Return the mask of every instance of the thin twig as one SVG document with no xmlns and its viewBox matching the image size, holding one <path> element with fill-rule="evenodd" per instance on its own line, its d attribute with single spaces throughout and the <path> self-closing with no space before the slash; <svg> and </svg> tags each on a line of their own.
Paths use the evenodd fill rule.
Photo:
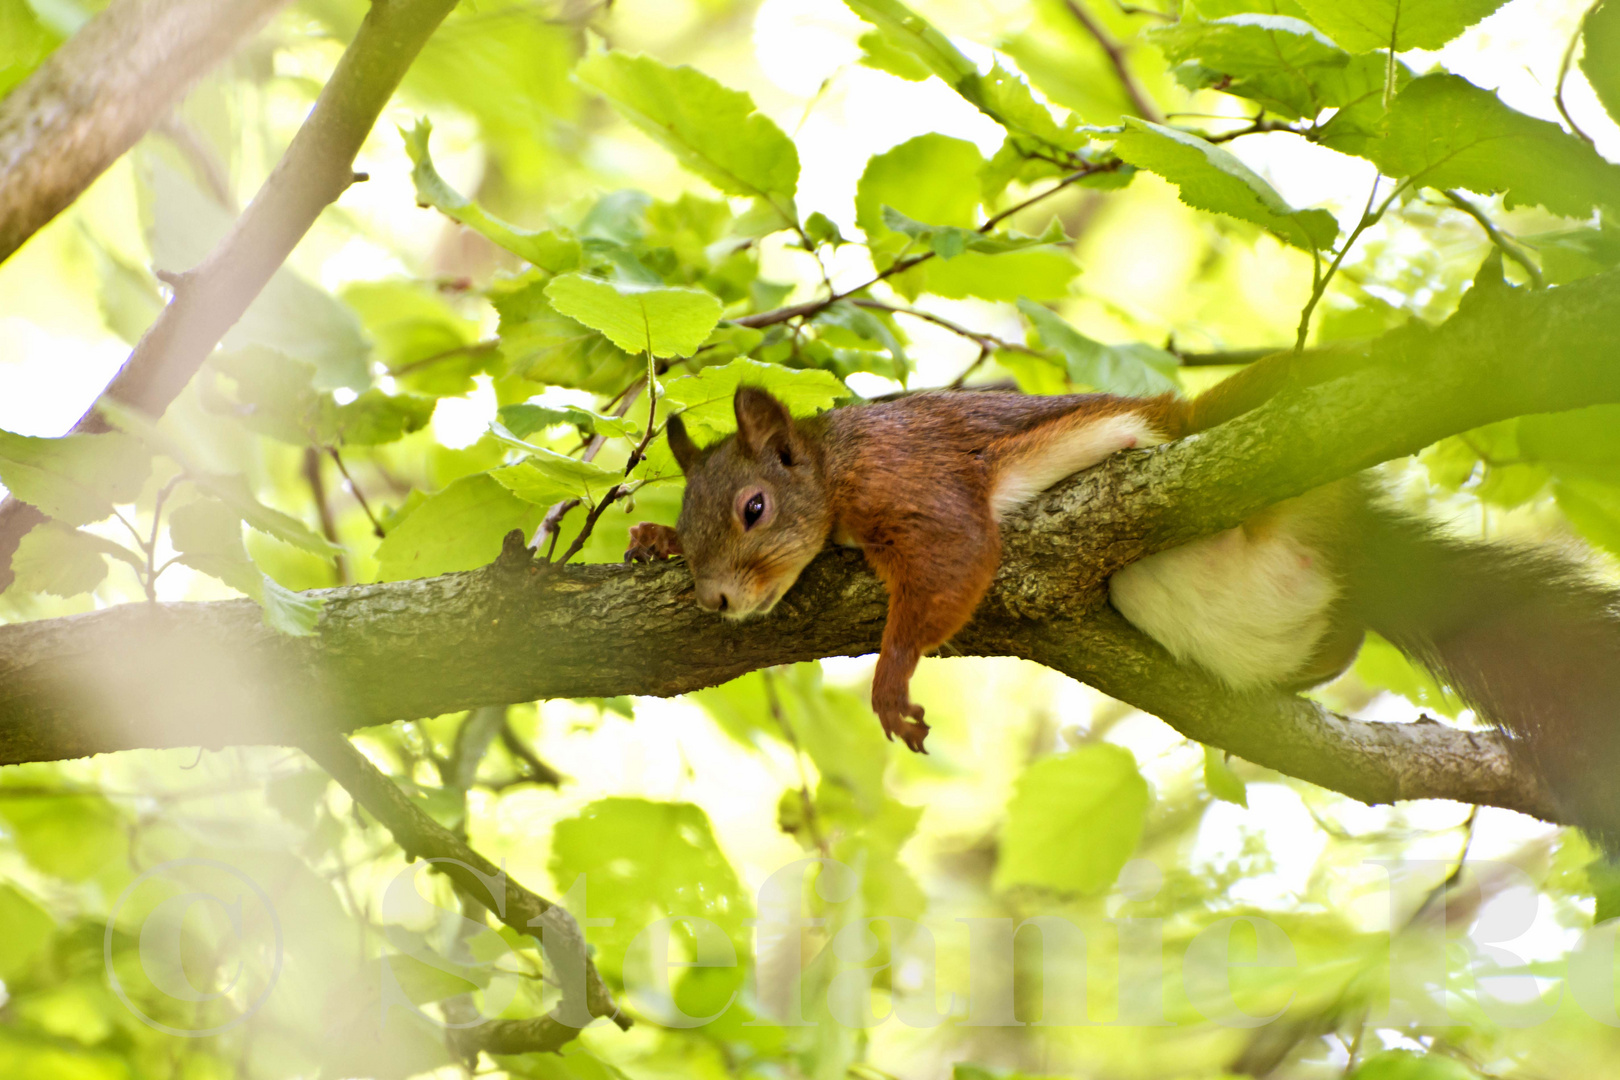
<svg viewBox="0 0 1620 1080">
<path fill-rule="evenodd" d="M 1457 208 L 1475 220 L 1498 250 L 1505 256 L 1521 266 L 1535 288 L 1542 288 L 1544 283 L 1541 271 L 1523 250 L 1507 239 L 1487 216 L 1474 204 L 1452 189 L 1444 189 L 1441 193 Z"/>
<path fill-rule="evenodd" d="M 1318 276 L 1311 295 L 1301 314 L 1294 347 L 1295 354 L 1303 352 L 1308 334 L 1311 316 L 1344 259 L 1362 233 L 1379 221 L 1392 203 L 1412 182 L 1412 177 L 1402 182 L 1374 212 L 1370 209 L 1376 197 L 1381 176 L 1375 177 L 1363 215 L 1343 244 L 1325 273 Z"/>
<path fill-rule="evenodd" d="M 858 298 L 851 301 L 854 305 L 864 308 L 905 315 L 932 323 L 968 339 L 985 348 L 1041 355 L 1040 351 L 1023 344 L 1006 341 L 993 335 L 982 333 L 960 325 L 933 313 L 914 308 L 898 306 L 863 298 Z"/>
<path fill-rule="evenodd" d="M 1078 0 L 1064 0 L 1065 6 L 1073 16 L 1105 52 L 1122 87 L 1131 101 L 1138 115 L 1152 122 L 1162 122 L 1162 115 L 1138 83 L 1129 69 L 1124 49 L 1092 15 L 1086 10 Z"/>
<path fill-rule="evenodd" d="M 526 779 L 540 785 L 558 787 L 563 779 L 562 775 L 536 755 L 532 749 L 522 740 L 512 728 L 508 719 L 500 730 L 499 737 L 506 750 L 525 765 L 530 772 Z"/>
<path fill-rule="evenodd" d="M 1583 35 L 1586 19 L 1601 0 L 1597 0 L 1577 24 L 1563 55 L 1557 80 L 1554 97 L 1555 106 L 1573 134 L 1591 146 L 1595 146 L 1594 140 L 1577 124 L 1566 107 L 1564 99 L 1564 89 L 1577 46 Z"/>
<path fill-rule="evenodd" d="M 550 542 L 545 558 L 550 561 L 560 536 L 560 524 L 563 518 L 581 503 L 581 499 L 573 498 L 552 505 L 543 518 L 529 546 L 536 551 L 549 534 Z M 618 404 L 614 406 L 612 415 L 618 419 L 627 415 L 641 391 L 646 385 L 646 378 L 642 377 L 633 382 L 612 400 Z M 597 433 L 586 446 L 581 456 L 581 461 L 592 462 L 606 442 L 606 437 Z M 645 438 L 639 450 L 644 451 L 646 445 Z"/>
<path fill-rule="evenodd" d="M 986 361 L 992 354 L 993 350 L 989 345 L 981 343 L 977 357 L 950 383 L 948 389 L 959 390 L 965 386 L 967 381 Z"/>
<path fill-rule="evenodd" d="M 896 274 L 901 273 L 935 257 L 935 252 L 930 251 L 912 257 L 900 259 L 862 284 L 822 298 L 738 318 L 731 321 L 736 325 L 759 328 L 775 325 L 794 319 L 815 314 L 834 303 L 860 293 Z M 1044 200 L 1089 176 L 1118 170 L 1123 163 L 1116 157 L 1097 162 L 1091 162 L 1062 178 L 1051 187 L 992 216 L 975 231 L 986 235 L 1008 218 Z"/>
<path fill-rule="evenodd" d="M 380 539 L 385 537 L 386 533 L 379 519 L 372 510 L 362 490 L 349 473 L 341 458 L 339 450 L 334 446 L 326 449 L 346 482 L 347 487 L 370 521 L 375 535 Z"/>
<path fill-rule="evenodd" d="M 305 478 L 311 490 L 323 536 L 328 542 L 341 549 L 341 543 L 338 536 L 321 469 L 321 456 L 318 449 L 312 446 L 305 449 L 303 468 Z M 334 558 L 337 584 L 348 584 L 352 581 L 344 553 L 340 549 Z"/>
</svg>

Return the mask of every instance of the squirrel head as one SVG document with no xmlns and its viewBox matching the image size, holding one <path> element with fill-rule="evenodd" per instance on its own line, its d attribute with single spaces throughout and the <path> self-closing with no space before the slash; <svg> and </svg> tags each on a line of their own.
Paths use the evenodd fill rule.
<svg viewBox="0 0 1620 1080">
<path fill-rule="evenodd" d="M 794 423 L 787 408 L 765 390 L 741 386 L 733 397 L 738 433 L 702 449 L 695 445 L 678 416 L 671 416 L 666 427 L 670 447 L 686 478 L 686 489 L 676 530 L 682 551 L 695 580 L 698 603 L 733 620 L 768 613 L 825 544 L 832 525 L 828 494 L 815 448 Z"/>
</svg>

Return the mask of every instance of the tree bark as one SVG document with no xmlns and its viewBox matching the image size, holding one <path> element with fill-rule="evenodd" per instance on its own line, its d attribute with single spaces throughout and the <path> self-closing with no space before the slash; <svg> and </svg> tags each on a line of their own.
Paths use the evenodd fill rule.
<svg viewBox="0 0 1620 1080">
<path fill-rule="evenodd" d="M 1364 346 L 1320 355 L 1289 376 L 1269 404 L 1201 435 L 1148 451 L 1122 454 L 1059 485 L 1005 522 L 1003 564 L 987 601 L 948 652 L 1023 657 L 1048 665 L 1160 717 L 1193 739 L 1367 802 L 1436 797 L 1516 809 L 1554 821 L 1560 818 L 1538 780 L 1514 761 L 1500 737 L 1434 723 L 1375 724 L 1343 719 L 1302 698 L 1278 693 L 1235 694 L 1196 670 L 1179 666 L 1107 607 L 1106 578 L 1133 559 L 1236 523 L 1263 506 L 1460 431 L 1513 415 L 1620 400 L 1620 271 L 1553 290 L 1498 290 L 1474 298 L 1442 327 L 1402 329 Z M 535 563 L 514 533 L 500 559 L 485 569 L 422 580 L 328 590 L 317 637 L 287 639 L 267 630 L 250 602 L 132 604 L 88 615 L 0 627 L 0 763 L 57 759 L 138 747 L 300 742 L 310 731 L 335 731 L 477 707 L 559 697 L 676 694 L 720 683 L 759 667 L 876 650 L 886 610 L 885 592 L 854 552 L 826 551 L 768 619 L 734 625 L 697 609 L 685 566 L 552 566 Z"/>
<path fill-rule="evenodd" d="M 319 214 L 354 181 L 353 161 L 381 111 L 423 45 L 458 0 L 373 0 L 367 15 L 302 127 L 259 193 L 226 236 L 199 266 L 178 277 L 173 297 L 97 401 L 110 400 L 153 417 L 160 416 L 310 228 Z M 22 536 L 44 518 L 37 510 L 8 497 L 0 506 L 0 591 L 12 582 L 11 559 Z M 94 405 L 75 425 L 74 432 L 104 432 L 106 422 Z"/>
<path fill-rule="evenodd" d="M 88 23 L 0 102 L 0 263 L 18 249 L 24 241 L 73 202 L 85 188 L 177 104 L 194 82 L 233 52 L 240 42 L 259 29 L 286 0 L 117 0 Z"/>
</svg>

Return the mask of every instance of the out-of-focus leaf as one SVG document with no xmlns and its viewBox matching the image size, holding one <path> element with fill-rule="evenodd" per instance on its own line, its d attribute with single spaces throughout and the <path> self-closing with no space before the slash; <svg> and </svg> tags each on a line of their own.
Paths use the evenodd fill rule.
<svg viewBox="0 0 1620 1080">
<path fill-rule="evenodd" d="M 1126 118 L 1127 130 L 1115 143 L 1115 152 L 1129 163 L 1161 175 L 1179 188 L 1182 200 L 1191 206 L 1249 221 L 1268 230 L 1284 242 L 1306 250 L 1329 248 L 1339 233 L 1334 215 L 1323 209 L 1295 210 L 1272 187 L 1226 150 L 1195 135 L 1134 118 Z"/>
<path fill-rule="evenodd" d="M 14 985 L 30 972 L 32 966 L 46 948 L 56 924 L 49 913 L 33 899 L 12 884 L 0 884 L 0 926 L 6 927 L 6 932 L 0 935 L 0 979 Z"/>
<path fill-rule="evenodd" d="M 488 214 L 473 201 L 452 188 L 435 170 L 428 150 L 431 122 L 422 117 L 411 130 L 400 129 L 413 167 L 412 176 L 419 204 L 433 208 L 482 235 L 504 249 L 551 273 L 564 273 L 579 266 L 582 251 L 579 240 L 566 230 L 530 230 L 519 228 Z"/>
<path fill-rule="evenodd" d="M 110 555 L 137 567 L 143 563 L 135 553 L 99 536 L 68 528 L 55 521 L 48 521 L 30 530 L 22 539 L 11 561 L 15 577 L 14 586 L 22 591 L 70 597 L 91 591 L 107 576 L 107 566 L 104 556 Z"/>
<path fill-rule="evenodd" d="M 1603 160 L 1593 148 L 1557 125 L 1516 112 L 1500 102 L 1495 94 L 1454 75 L 1439 73 L 1416 79 L 1401 92 L 1389 111 L 1386 137 L 1369 147 L 1368 154 L 1385 174 L 1437 189 L 1462 188 L 1483 194 L 1502 193 L 1505 206 L 1539 205 L 1567 217 L 1587 217 L 1597 205 L 1620 203 L 1620 167 Z"/>
<path fill-rule="evenodd" d="M 111 516 L 114 505 L 134 502 L 150 470 L 150 458 L 138 441 L 122 433 L 68 435 L 60 438 L 38 438 L 0 431 L 0 480 L 16 499 L 32 504 L 56 520 L 71 525 L 87 525 Z"/>
<path fill-rule="evenodd" d="M 61 42 L 67 34 L 53 28 L 40 18 L 28 0 L 0 0 L 0 98 L 26 78 Z"/>
<path fill-rule="evenodd" d="M 1369 634 L 1357 656 L 1354 668 L 1355 675 L 1369 686 L 1388 690 L 1449 718 L 1455 718 L 1465 707 L 1464 703 L 1438 682 L 1425 670 L 1413 664 L 1391 644 L 1377 635 Z"/>
<path fill-rule="evenodd" d="M 627 353 L 649 352 L 658 357 L 689 356 L 696 352 L 718 323 L 723 307 L 717 298 L 699 288 L 653 287 L 602 280 L 579 274 L 560 275 L 547 285 L 544 292 L 556 311 L 604 334 L 612 343 Z"/>
<path fill-rule="evenodd" d="M 1348 1080 L 1479 1080 L 1479 1075 L 1454 1059 L 1440 1054 L 1422 1055 L 1402 1049 L 1377 1053 L 1366 1060 L 1349 1075 Z"/>
<path fill-rule="evenodd" d="M 6 823 L 11 841 L 33 866 L 48 875 L 73 881 L 86 880 L 113 860 L 123 857 L 127 847 L 127 823 L 116 807 L 99 795 L 63 795 L 47 797 L 0 797 L 0 818 Z"/>
<path fill-rule="evenodd" d="M 846 332 L 855 339 L 857 347 L 881 348 L 887 351 L 893 360 L 895 378 L 904 382 L 910 368 L 910 361 L 899 338 L 883 320 L 871 312 L 848 302 L 841 301 L 830 305 L 816 315 L 815 322 L 819 325 L 834 327 Z"/>
<path fill-rule="evenodd" d="M 1231 768 L 1222 752 L 1213 747 L 1206 746 L 1204 756 L 1204 780 L 1206 789 L 1214 798 L 1241 806 L 1247 807 L 1246 784 Z"/>
<path fill-rule="evenodd" d="M 1346 49 L 1356 52 L 1382 50 L 1437 49 L 1500 7 L 1505 0 L 1299 0 L 1313 23 Z"/>
<path fill-rule="evenodd" d="M 953 88 L 978 76 L 977 67 L 940 32 L 911 10 L 895 0 L 846 0 L 847 5 L 856 14 L 876 28 L 891 47 L 907 53 Z"/>
<path fill-rule="evenodd" d="M 1160 349 L 1140 343 L 1108 346 L 1086 337 L 1049 309 L 1028 300 L 1019 300 L 1018 306 L 1035 327 L 1045 345 L 1058 351 L 1063 356 L 1069 377 L 1073 382 L 1098 390 L 1130 396 L 1149 396 L 1176 390 L 1175 373 L 1180 365 L 1174 356 Z"/>
<path fill-rule="evenodd" d="M 626 119 L 674 154 L 681 163 L 725 193 L 759 199 L 768 204 L 785 227 L 798 222 L 794 202 L 799 172 L 798 152 L 791 140 L 767 117 L 759 113 L 748 94 L 730 89 L 689 66 L 669 67 L 650 57 L 609 52 L 587 59 L 575 68 L 576 77 L 604 94 Z"/>
<path fill-rule="evenodd" d="M 617 475 L 572 458 L 535 454 L 522 462 L 493 470 L 488 475 L 513 494 L 526 501 L 542 506 L 549 506 L 568 499 L 577 498 L 592 502 L 603 495 L 621 478 Z M 575 469 L 564 462 L 597 470 L 585 476 L 583 469 Z"/>
<path fill-rule="evenodd" d="M 370 383 L 368 348 L 354 314 L 331 295 L 284 266 L 276 272 L 221 342 L 222 349 L 232 351 L 258 345 L 316 365 L 316 385 L 322 389 L 345 387 L 363 391 Z M 235 223 L 232 215 L 174 170 L 153 159 L 147 172 L 150 192 L 150 230 L 153 261 L 158 269 L 181 274 L 198 265 Z"/>
<path fill-rule="evenodd" d="M 863 53 L 859 60 L 863 65 L 890 73 L 908 81 L 923 81 L 930 77 L 932 73 L 928 66 L 908 50 L 895 45 L 878 30 L 865 32 L 857 41 Z"/>
<path fill-rule="evenodd" d="M 794 415 L 808 417 L 851 395 L 842 382 L 830 372 L 816 369 L 797 370 L 743 358 L 721 366 L 705 368 L 696 374 L 673 379 L 665 386 L 664 397 L 669 404 L 682 406 L 682 419 L 696 436 L 719 436 L 736 428 L 732 400 L 738 386 L 747 385 L 765 389 L 782 401 Z"/>
<path fill-rule="evenodd" d="M 1109 888 L 1135 849 L 1145 823 L 1149 792 L 1130 752 L 1116 745 L 1096 744 L 1037 760 L 1022 773 L 1008 808 L 992 885 L 998 890 L 1021 886 L 1047 889 L 1063 893 L 1095 894 Z"/>
<path fill-rule="evenodd" d="M 1620 123 L 1620 3 L 1615 0 L 1603 0 L 1593 6 L 1583 19 L 1582 30 L 1583 54 L 1580 62 L 1582 70 L 1610 117 Z"/>
<path fill-rule="evenodd" d="M 706 813 L 692 804 L 657 802 L 632 798 L 608 798 L 589 804 L 576 816 L 557 823 L 552 836 L 551 876 L 561 890 L 569 890 L 584 873 L 591 915 L 615 919 L 612 926 L 592 927 L 587 934 L 598 947 L 597 962 L 608 973 L 620 972 L 628 945 L 641 929 L 657 919 L 670 916 L 696 916 L 717 924 L 733 942 L 740 961 L 749 951 L 749 934 L 745 924 L 752 914 L 748 896 L 716 842 Z"/>
<path fill-rule="evenodd" d="M 519 498 L 485 473 L 459 479 L 428 498 L 384 539 L 377 549 L 378 581 L 394 581 L 473 569 L 491 563 L 500 552 L 505 534 L 515 528 L 532 533 L 545 509 Z"/>
<path fill-rule="evenodd" d="M 198 473 L 191 476 L 199 489 L 226 504 L 251 527 L 284 542 L 324 558 L 330 558 L 341 551 L 294 517 L 264 505 L 254 496 L 242 477 Z"/>
</svg>

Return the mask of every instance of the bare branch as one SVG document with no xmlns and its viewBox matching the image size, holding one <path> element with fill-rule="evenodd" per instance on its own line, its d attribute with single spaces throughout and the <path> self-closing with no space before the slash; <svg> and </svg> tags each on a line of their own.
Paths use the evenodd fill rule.
<svg viewBox="0 0 1620 1080">
<path fill-rule="evenodd" d="M 0 261 L 4 261 L 30 236 L 72 203 L 89 184 L 167 114 L 196 80 L 235 50 L 239 43 L 256 31 L 285 0 L 118 0 L 96 16 L 0 102 Z"/>
<path fill-rule="evenodd" d="M 1137 114 L 1143 118 L 1156 123 L 1163 123 L 1163 116 L 1130 71 L 1123 47 L 1113 39 L 1106 29 L 1078 0 L 1064 0 L 1065 6 L 1073 16 L 1104 51 L 1122 87 L 1130 99 Z"/>
<path fill-rule="evenodd" d="M 353 161 L 376 119 L 423 44 L 455 5 L 457 0 L 394 0 L 373 4 L 309 116 L 256 198 L 207 258 L 176 281 L 174 296 L 101 396 L 151 416 L 161 415 L 327 206 L 354 182 Z M 37 510 L 8 498 L 0 508 L 0 591 L 13 580 L 9 562 L 22 536 L 42 519 Z M 94 406 L 75 424 L 74 432 L 106 431 L 106 423 Z"/>
</svg>

